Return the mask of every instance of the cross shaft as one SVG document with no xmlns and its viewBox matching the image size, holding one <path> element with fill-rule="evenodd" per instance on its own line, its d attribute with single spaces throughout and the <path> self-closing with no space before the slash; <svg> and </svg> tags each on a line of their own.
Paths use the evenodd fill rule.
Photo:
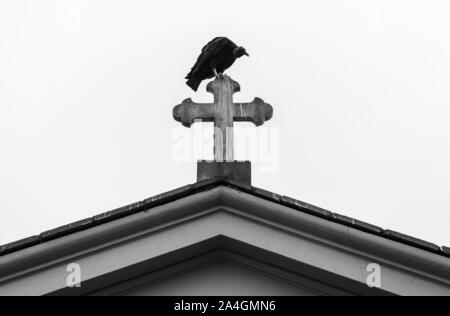
<svg viewBox="0 0 450 316">
<path fill-rule="evenodd" d="M 214 95 L 214 103 L 195 103 L 191 99 L 187 99 L 173 109 L 173 113 L 174 119 L 180 122 L 186 127 L 190 127 L 195 121 L 199 120 L 205 122 L 214 122 L 214 158 L 216 162 L 230 161 L 234 161 L 234 140 L 233 129 L 234 121 L 243 122 L 247 121 L 252 122 L 257 126 L 264 124 L 264 122 L 271 119 L 273 114 L 273 107 L 257 97 L 251 103 L 233 103 L 233 94 L 241 90 L 239 84 L 226 76 L 221 79 L 217 78 L 209 83 L 206 90 Z"/>
</svg>

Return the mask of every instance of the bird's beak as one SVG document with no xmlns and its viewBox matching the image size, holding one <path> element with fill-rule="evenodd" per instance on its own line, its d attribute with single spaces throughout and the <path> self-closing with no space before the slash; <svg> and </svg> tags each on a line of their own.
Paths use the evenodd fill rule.
<svg viewBox="0 0 450 316">
<path fill-rule="evenodd" d="M 244 55 L 247 55 L 245 56 L 249 57 L 249 55 L 246 51 Z"/>
</svg>

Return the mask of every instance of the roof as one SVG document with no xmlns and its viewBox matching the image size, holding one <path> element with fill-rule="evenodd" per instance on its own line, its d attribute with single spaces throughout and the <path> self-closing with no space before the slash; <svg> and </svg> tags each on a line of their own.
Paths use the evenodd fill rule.
<svg viewBox="0 0 450 316">
<path fill-rule="evenodd" d="M 202 181 L 173 190 L 135 203 L 85 219 L 44 232 L 40 234 L 0 246 L 0 256 L 4 256 L 11 253 L 71 234 L 96 226 L 109 222 L 140 212 L 147 211 L 153 208 L 194 194 L 200 192 L 207 191 L 220 186 L 224 186 L 253 195 L 253 196 L 283 205 L 299 211 L 356 229 L 362 231 L 437 254 L 446 257 L 450 258 L 450 247 L 441 247 L 432 243 L 393 231 L 369 224 L 359 220 L 335 213 L 329 211 L 289 197 L 277 194 L 239 182 L 235 182 L 225 177 L 217 177 L 209 180 Z"/>
</svg>

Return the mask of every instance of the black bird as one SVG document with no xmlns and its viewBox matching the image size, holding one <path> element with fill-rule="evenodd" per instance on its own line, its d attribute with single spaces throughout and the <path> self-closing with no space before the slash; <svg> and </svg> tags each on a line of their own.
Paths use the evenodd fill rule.
<svg viewBox="0 0 450 316">
<path fill-rule="evenodd" d="M 191 71 L 186 77 L 187 81 L 187 85 L 196 91 L 203 80 L 215 77 L 222 77 L 224 71 L 233 65 L 236 59 L 245 55 L 250 56 L 243 47 L 238 46 L 226 37 L 216 37 L 203 47 L 202 51 Z"/>
</svg>

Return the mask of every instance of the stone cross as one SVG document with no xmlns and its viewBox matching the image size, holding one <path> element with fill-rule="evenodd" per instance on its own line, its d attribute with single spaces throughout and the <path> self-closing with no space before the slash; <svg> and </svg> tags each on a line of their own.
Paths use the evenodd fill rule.
<svg viewBox="0 0 450 316">
<path fill-rule="evenodd" d="M 233 103 L 233 94 L 240 91 L 240 85 L 226 75 L 222 78 L 217 78 L 207 85 L 207 91 L 214 95 L 214 103 L 195 103 L 190 98 L 185 100 L 180 104 L 174 107 L 173 112 L 174 119 L 182 123 L 185 127 L 190 127 L 195 121 L 214 122 L 214 160 L 217 162 L 234 161 L 234 154 L 233 127 L 234 121 L 241 122 L 252 122 L 257 126 L 263 125 L 265 121 L 271 120 L 273 113 L 273 107 L 259 98 L 255 98 L 251 103 Z"/>
</svg>

